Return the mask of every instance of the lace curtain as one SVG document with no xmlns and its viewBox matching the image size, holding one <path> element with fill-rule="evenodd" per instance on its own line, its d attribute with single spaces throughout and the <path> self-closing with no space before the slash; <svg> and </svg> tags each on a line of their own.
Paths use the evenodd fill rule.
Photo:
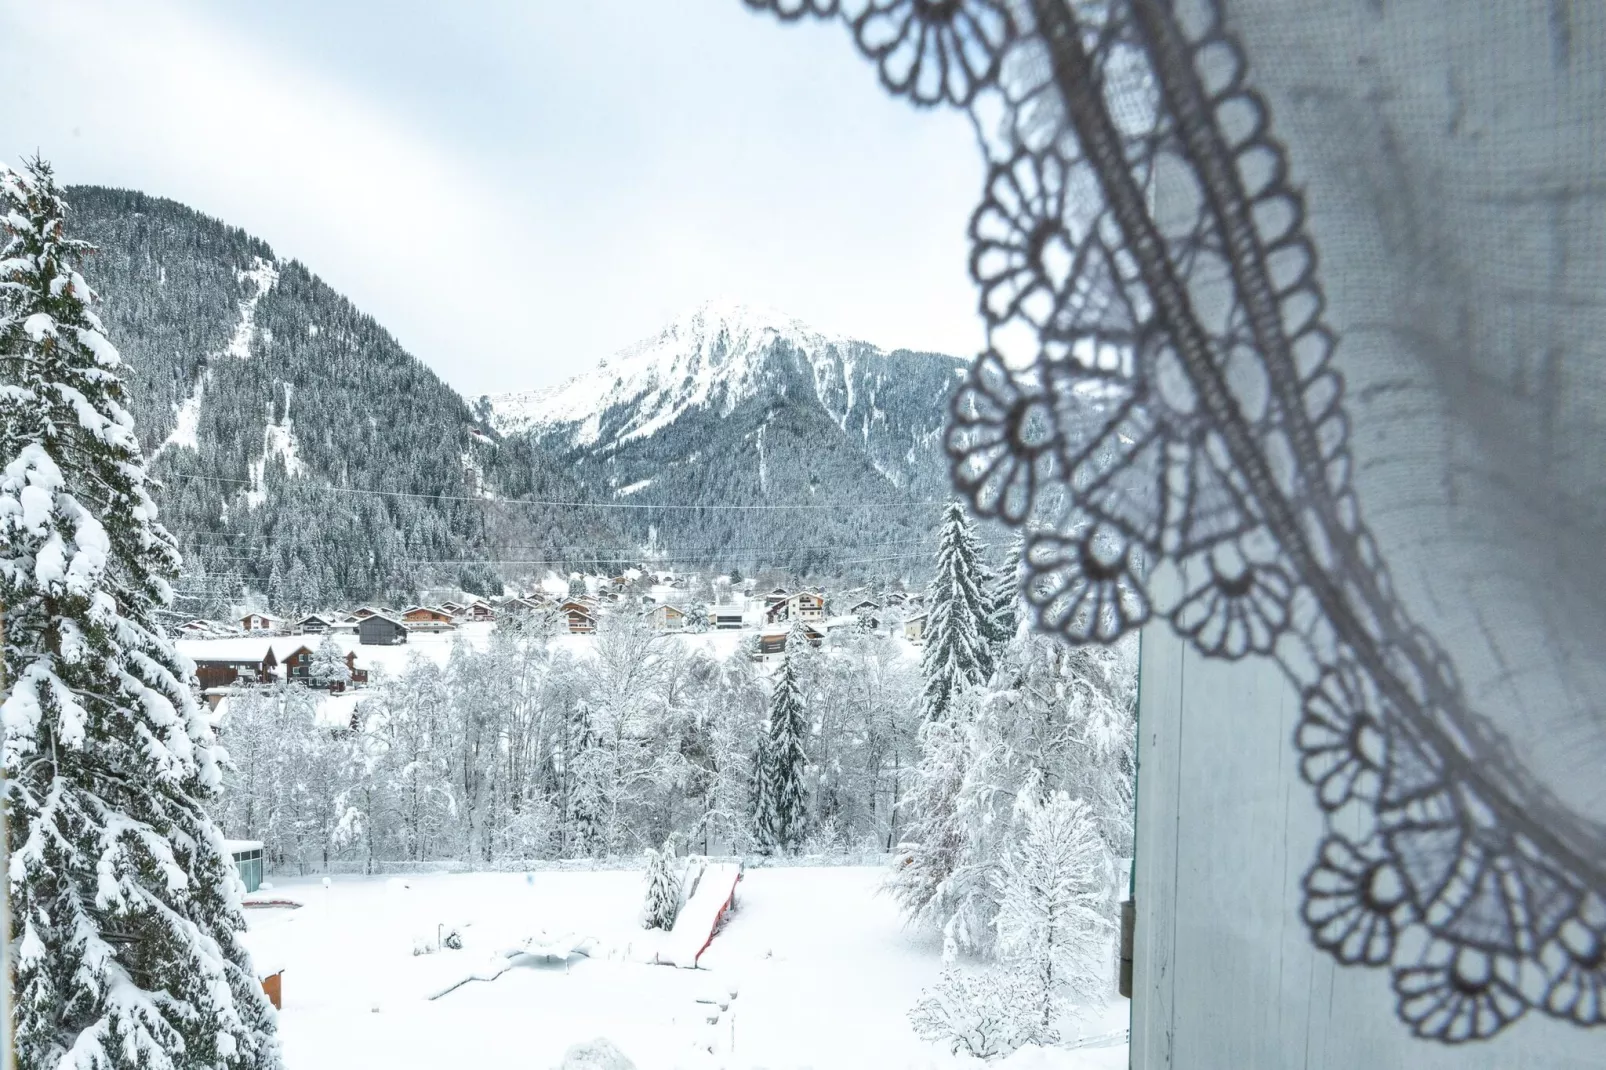
<svg viewBox="0 0 1606 1070">
<path fill-rule="evenodd" d="M 1342 963 L 1387 968 L 1402 1021 L 1419 1036 L 1451 1043 L 1487 1038 L 1529 1011 L 1590 1028 L 1606 1019 L 1606 564 L 1606 140 L 1606 4 L 1493 0 L 745 0 L 783 19 L 840 19 L 890 91 L 918 106 L 966 108 L 989 170 L 971 226 L 971 264 L 990 341 L 954 402 L 948 440 L 956 485 L 978 511 L 1027 531 L 1027 594 L 1042 626 L 1076 642 L 1107 641 L 1160 617 L 1208 656 L 1274 658 L 1303 695 L 1294 745 L 1328 835 L 1302 881 L 1304 919 L 1314 943 Z M 1170 571 L 1180 596 L 1155 605 L 1147 580 Z"/>
</svg>

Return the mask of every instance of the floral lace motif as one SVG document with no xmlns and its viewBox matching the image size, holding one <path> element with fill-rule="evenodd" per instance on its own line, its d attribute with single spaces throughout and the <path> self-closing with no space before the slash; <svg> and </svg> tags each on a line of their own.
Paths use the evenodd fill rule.
<svg viewBox="0 0 1606 1070">
<path fill-rule="evenodd" d="M 1077 642 L 1110 642 L 1158 614 L 1209 657 L 1273 656 L 1302 689 L 1302 717 L 1294 738 L 1302 771 L 1327 819 L 1326 837 L 1303 882 L 1305 919 L 1314 943 L 1342 963 L 1389 967 L 1400 1017 L 1417 1035 L 1451 1043 L 1487 1038 L 1531 1009 L 1586 1027 L 1606 1021 L 1606 878 L 1541 788 L 1525 776 L 1466 700 L 1449 660 L 1401 608 L 1351 489 L 1348 429 L 1304 206 L 1238 43 L 1223 25 L 1222 0 L 744 0 L 789 21 L 804 17 L 841 19 L 888 89 L 917 105 L 967 108 L 989 167 L 983 197 L 970 222 L 971 267 L 991 341 L 954 400 L 947 440 L 955 482 L 977 512 L 1026 529 L 1027 594 L 1041 626 Z M 1154 605 L 1145 576 L 1174 569 L 1181 597 Z"/>
</svg>

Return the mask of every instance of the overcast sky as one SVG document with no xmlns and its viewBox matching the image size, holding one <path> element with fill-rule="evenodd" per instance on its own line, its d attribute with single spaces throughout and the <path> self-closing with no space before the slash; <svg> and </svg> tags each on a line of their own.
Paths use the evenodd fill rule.
<svg viewBox="0 0 1606 1070">
<path fill-rule="evenodd" d="M 966 122 L 955 112 L 917 112 L 885 95 L 839 24 L 783 26 L 733 0 L 336 0 L 221 3 L 198 0 L 59 0 L 0 4 L 0 156 L 11 163 L 38 149 L 66 181 L 118 185 L 173 198 L 265 238 L 280 257 L 298 258 L 393 332 L 405 346 L 466 394 L 548 385 L 653 332 L 677 312 L 713 295 L 773 305 L 819 326 L 883 344 L 972 355 L 982 338 L 966 268 L 965 224 L 980 187 L 980 165 Z"/>
</svg>

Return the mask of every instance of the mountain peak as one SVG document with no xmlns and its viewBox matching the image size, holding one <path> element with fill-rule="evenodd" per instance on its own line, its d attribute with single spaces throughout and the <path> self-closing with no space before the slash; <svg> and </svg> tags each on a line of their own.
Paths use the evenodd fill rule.
<svg viewBox="0 0 1606 1070">
<path fill-rule="evenodd" d="M 610 437 L 627 438 L 647 436 L 692 408 L 721 402 L 726 408 L 759 389 L 763 362 L 782 343 L 812 360 L 840 346 L 869 346 L 823 332 L 791 315 L 763 305 L 715 297 L 683 311 L 657 332 L 555 387 L 486 397 L 494 422 L 504 433 L 571 427 L 575 446 L 595 445 L 602 433 L 599 417 L 610 408 L 629 406 L 635 413 L 626 426 L 615 429 Z"/>
<path fill-rule="evenodd" d="M 716 297 L 704 301 L 680 313 L 667 325 L 662 334 L 672 333 L 683 338 L 690 338 L 715 336 L 722 331 L 734 337 L 752 336 L 771 331 L 782 337 L 794 336 L 811 339 L 842 341 L 847 339 L 833 337 L 780 310 L 761 304 L 741 302 L 729 297 Z"/>
</svg>

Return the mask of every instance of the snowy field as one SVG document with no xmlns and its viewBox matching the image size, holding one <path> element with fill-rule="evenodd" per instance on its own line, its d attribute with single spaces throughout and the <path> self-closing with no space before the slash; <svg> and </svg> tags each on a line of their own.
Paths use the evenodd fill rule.
<svg viewBox="0 0 1606 1070">
<path fill-rule="evenodd" d="M 640 1068 L 950 1068 L 982 1066 L 917 1039 L 906 1012 L 940 971 L 938 942 L 906 931 L 891 900 L 877 893 L 885 870 L 867 867 L 750 869 L 737 888 L 737 907 L 693 971 L 649 964 L 655 937 L 637 925 L 644 884 L 637 870 L 444 875 L 397 878 L 334 877 L 326 890 L 318 878 L 276 879 L 271 893 L 305 903 L 300 910 L 249 909 L 252 950 L 285 966 L 280 1026 L 289 1070 L 349 1070 L 354 1067 L 537 1070 L 557 1066 L 571 1044 L 607 1037 Z M 541 931 L 594 937 L 593 955 L 561 962 L 524 957 L 494 981 L 473 981 L 432 1002 L 428 996 L 487 965 L 500 950 Z M 1052 1053 L 1027 1050 L 1000 1064 L 1012 1070 L 1113 1070 L 1128 1065 L 1124 1041 Z M 1084 1036 L 1120 1036 L 1126 1025 L 1127 1002 L 1112 995 L 1110 1005 L 1083 1024 Z M 464 948 L 414 956 L 414 941 L 435 944 L 440 926 L 459 926 Z M 705 1021 L 715 1007 L 700 998 L 730 1003 L 716 1027 Z"/>
</svg>

